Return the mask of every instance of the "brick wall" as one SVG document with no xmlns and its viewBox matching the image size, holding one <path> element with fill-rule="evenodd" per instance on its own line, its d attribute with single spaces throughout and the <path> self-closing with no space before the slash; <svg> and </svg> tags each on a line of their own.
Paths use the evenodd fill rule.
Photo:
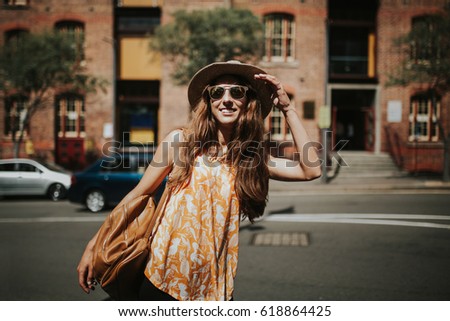
<svg viewBox="0 0 450 321">
<path fill-rule="evenodd" d="M 442 171 L 443 161 L 443 143 L 416 143 L 409 141 L 409 117 L 410 97 L 424 89 L 417 85 L 411 85 L 404 87 L 387 87 L 388 76 L 393 73 L 400 63 L 400 54 L 393 44 L 394 39 L 410 31 L 412 18 L 420 15 L 436 13 L 444 6 L 446 0 L 435 0 L 429 1 L 411 0 L 407 2 L 398 0 L 383 0 L 381 4 L 377 20 L 377 57 L 379 81 L 381 85 L 380 98 L 382 123 L 383 129 L 381 133 L 381 150 L 391 152 L 395 158 L 402 160 L 403 168 L 408 171 L 430 171 L 437 172 Z M 398 123 L 387 123 L 387 105 L 390 100 L 400 100 L 402 104 L 402 121 Z M 448 111 L 449 101 L 449 94 L 441 100 L 441 119 L 448 133 L 450 128 Z"/>
<path fill-rule="evenodd" d="M 6 31 L 19 28 L 26 29 L 33 33 L 48 29 L 52 29 L 57 21 L 66 20 L 76 20 L 85 23 L 85 54 L 90 74 L 107 80 L 112 84 L 113 74 L 113 8 L 110 0 L 98 0 L 94 2 L 86 0 L 76 0 L 65 1 L 49 0 L 47 1 L 30 1 L 30 6 L 25 8 L 16 8 L 0 7 L 0 42 L 4 43 L 4 35 Z M 85 98 L 85 114 L 86 136 L 92 140 L 99 149 L 103 143 L 103 123 L 112 121 L 113 109 L 114 105 L 112 88 L 109 86 L 106 93 L 101 92 L 89 94 Z M 55 119 L 53 96 L 52 92 L 49 104 L 44 108 L 36 113 L 32 119 L 30 128 L 31 138 L 36 154 L 54 161 L 55 139 L 54 129 Z M 12 148 L 11 139 L 4 136 L 4 100 L 0 99 L 0 147 L 2 151 L 0 157 L 12 157 Z M 22 156 L 25 156 L 24 146 L 22 146 Z"/>
</svg>

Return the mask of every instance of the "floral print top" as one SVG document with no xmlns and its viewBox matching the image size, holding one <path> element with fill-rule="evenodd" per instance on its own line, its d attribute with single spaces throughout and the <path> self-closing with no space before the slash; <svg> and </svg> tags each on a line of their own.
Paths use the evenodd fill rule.
<svg viewBox="0 0 450 321">
<path fill-rule="evenodd" d="M 231 300 L 234 288 L 234 279 L 236 275 L 238 254 L 239 212 L 239 206 L 234 186 L 235 178 L 235 173 L 229 166 L 217 160 L 212 162 L 204 156 L 198 156 L 188 185 L 172 193 L 168 199 L 164 215 L 151 245 L 151 258 L 147 265 L 145 272 L 146 277 L 158 288 L 178 300 Z"/>
</svg>

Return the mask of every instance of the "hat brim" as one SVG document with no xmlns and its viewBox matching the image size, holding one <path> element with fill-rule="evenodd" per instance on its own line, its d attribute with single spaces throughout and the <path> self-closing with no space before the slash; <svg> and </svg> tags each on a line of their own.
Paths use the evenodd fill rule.
<svg viewBox="0 0 450 321">
<path fill-rule="evenodd" d="M 272 108 L 273 104 L 272 96 L 273 90 L 270 86 L 263 81 L 254 79 L 254 74 L 266 74 L 265 71 L 253 65 L 241 63 L 236 61 L 231 61 L 227 62 L 219 62 L 213 63 L 199 70 L 192 78 L 188 86 L 188 98 L 189 102 L 192 107 L 196 105 L 202 97 L 204 89 L 220 76 L 227 75 L 235 75 L 245 80 L 255 91 L 262 108 L 261 113 L 264 119 L 269 114 Z"/>
</svg>

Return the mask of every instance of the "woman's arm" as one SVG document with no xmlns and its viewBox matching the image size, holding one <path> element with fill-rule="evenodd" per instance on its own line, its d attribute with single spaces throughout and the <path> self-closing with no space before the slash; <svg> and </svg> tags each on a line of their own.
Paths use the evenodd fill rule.
<svg viewBox="0 0 450 321">
<path fill-rule="evenodd" d="M 147 194 L 153 194 L 166 177 L 170 172 L 173 166 L 176 152 L 179 152 L 180 142 L 183 136 L 181 130 L 177 130 L 170 133 L 159 145 L 155 153 L 151 162 L 137 186 L 126 195 L 117 206 L 119 206 L 137 197 Z M 95 289 L 95 283 L 92 262 L 94 248 L 98 235 L 98 231 L 88 243 L 77 267 L 79 282 L 79 284 L 83 290 L 87 293 Z"/>
<path fill-rule="evenodd" d="M 183 135 L 181 130 L 175 130 L 170 133 L 159 145 L 154 155 L 152 160 L 141 179 L 136 187 L 127 194 L 121 201 L 118 206 L 130 201 L 133 199 L 142 195 L 152 195 L 162 183 L 165 177 L 169 174 L 172 169 L 174 162 L 175 153 L 179 154 L 179 146 Z"/>
<path fill-rule="evenodd" d="M 290 100 L 286 92 L 277 78 L 271 75 L 263 74 L 257 74 L 254 79 L 260 79 L 272 85 L 276 91 L 274 98 L 274 105 L 282 111 L 289 127 L 294 141 L 295 150 L 300 156 L 300 160 L 291 160 L 280 158 L 270 156 L 269 164 L 268 164 L 270 176 L 273 179 L 291 181 L 296 181 L 311 180 L 320 177 L 321 173 L 320 159 L 318 157 L 316 149 L 317 144 L 314 144 L 311 140 L 299 118 L 297 113 L 294 107 L 290 105 Z"/>
</svg>

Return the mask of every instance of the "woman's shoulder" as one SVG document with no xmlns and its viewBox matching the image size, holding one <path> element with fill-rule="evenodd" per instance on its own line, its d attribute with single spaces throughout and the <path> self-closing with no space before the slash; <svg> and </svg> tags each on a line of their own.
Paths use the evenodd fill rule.
<svg viewBox="0 0 450 321">
<path fill-rule="evenodd" d="M 178 128 L 176 129 L 171 131 L 163 140 L 163 141 L 170 142 L 183 142 L 187 141 L 186 136 L 187 138 L 187 129 L 185 128 Z"/>
</svg>

